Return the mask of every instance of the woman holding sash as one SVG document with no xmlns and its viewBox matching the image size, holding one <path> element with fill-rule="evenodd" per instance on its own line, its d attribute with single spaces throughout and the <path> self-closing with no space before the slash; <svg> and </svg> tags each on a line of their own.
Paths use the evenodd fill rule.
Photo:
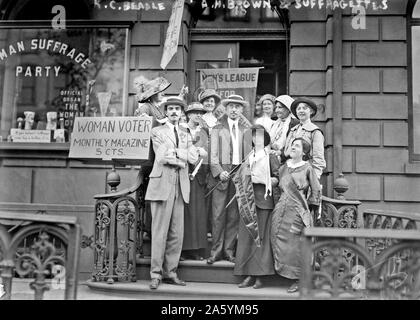
<svg viewBox="0 0 420 320">
<path fill-rule="evenodd" d="M 270 141 L 270 137 L 268 133 L 262 125 L 255 125 L 251 127 L 253 149 L 245 165 L 249 166 L 254 195 L 261 246 L 258 248 L 241 218 L 239 223 L 238 240 L 234 273 L 235 275 L 246 276 L 244 280 L 238 285 L 241 288 L 252 286 L 256 289 L 263 287 L 262 276 L 271 275 L 275 274 L 274 269 L 274 265 L 270 241 L 270 232 L 271 214 L 274 207 L 274 202 L 272 196 L 272 186 L 277 185 L 278 181 L 275 176 L 279 167 L 279 162 L 276 156 L 271 154 L 269 149 Z"/>
<path fill-rule="evenodd" d="M 271 227 L 271 242 L 274 259 L 274 266 L 277 274 L 286 278 L 296 280 L 288 290 L 289 294 L 299 290 L 298 281 L 300 274 L 300 240 L 303 229 L 312 225 L 311 209 L 317 212 L 317 208 L 320 204 L 321 192 L 320 185 L 314 169 L 308 161 L 311 148 L 310 143 L 303 138 L 296 138 L 291 142 L 290 159 L 279 169 L 279 185 L 281 192 L 280 198 L 273 211 Z"/>
</svg>

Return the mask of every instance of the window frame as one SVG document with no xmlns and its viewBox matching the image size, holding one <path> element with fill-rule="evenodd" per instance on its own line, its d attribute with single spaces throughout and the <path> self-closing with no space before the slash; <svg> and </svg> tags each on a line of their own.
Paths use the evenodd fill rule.
<svg viewBox="0 0 420 320">
<path fill-rule="evenodd" d="M 413 56 L 412 51 L 413 47 L 412 42 L 412 26 L 420 26 L 420 18 L 412 18 L 412 16 L 417 0 L 410 0 L 407 6 L 406 22 L 407 34 L 407 45 L 408 67 L 407 73 L 408 77 L 408 138 L 409 160 L 410 163 L 415 162 L 420 162 L 420 153 L 414 153 L 414 144 L 415 140 L 414 133 L 414 115 L 413 92 Z M 420 139 L 420 137 L 417 138 Z"/>
<path fill-rule="evenodd" d="M 66 20 L 66 29 L 95 28 L 118 28 L 125 29 L 126 33 L 124 63 L 124 70 L 123 97 L 122 116 L 128 116 L 129 112 L 129 85 L 131 34 L 135 21 L 118 21 L 96 20 Z M 4 141 L 0 141 L 0 159 L 10 154 L 15 154 L 16 152 L 22 156 L 21 153 L 24 152 L 26 156 L 35 157 L 39 156 L 38 151 L 47 151 L 50 153 L 55 151 L 58 155 L 64 152 L 67 154 L 70 147 L 70 142 L 61 143 L 53 142 L 47 144 L 43 143 L 32 143 L 28 144 L 24 143 L 15 143 Z M 51 29 L 51 21 L 47 20 L 9 20 L 7 21 L 0 21 L 0 29 L 27 29 L 31 28 L 36 29 Z"/>
</svg>

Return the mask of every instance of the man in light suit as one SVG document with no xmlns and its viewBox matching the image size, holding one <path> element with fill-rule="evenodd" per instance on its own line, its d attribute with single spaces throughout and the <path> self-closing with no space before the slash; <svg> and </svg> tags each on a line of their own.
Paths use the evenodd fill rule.
<svg viewBox="0 0 420 320">
<path fill-rule="evenodd" d="M 241 121 L 239 121 L 243 111 L 243 107 L 249 105 L 240 95 L 232 95 L 221 101 L 226 110 L 226 116 L 221 119 L 220 123 L 213 128 L 211 135 L 210 168 L 211 172 L 209 184 L 209 188 L 212 188 L 221 182 L 219 186 L 212 192 L 212 234 L 213 238 L 211 254 L 207 261 L 208 264 L 212 264 L 216 261 L 224 258 L 231 262 L 235 262 L 235 245 L 238 231 L 239 219 L 239 213 L 236 197 L 226 209 L 226 206 L 236 193 L 234 184 L 230 179 L 229 173 L 233 168 L 241 163 L 245 155 L 249 153 L 243 147 L 247 143 L 243 143 L 245 127 Z"/>
<path fill-rule="evenodd" d="M 197 149 L 193 146 L 191 136 L 187 131 L 178 125 L 181 115 L 181 110 L 187 106 L 182 99 L 175 97 L 166 100 L 162 105 L 168 120 L 164 125 L 153 128 L 151 134 L 155 158 L 146 194 L 145 199 L 151 201 L 152 223 L 152 247 L 151 268 L 150 272 L 151 278 L 150 289 L 157 289 L 161 281 L 172 284 L 185 286 L 187 284 L 178 278 L 177 269 L 181 253 L 184 234 L 184 204 L 189 202 L 190 185 L 187 162 L 194 163 L 199 159 Z"/>
</svg>

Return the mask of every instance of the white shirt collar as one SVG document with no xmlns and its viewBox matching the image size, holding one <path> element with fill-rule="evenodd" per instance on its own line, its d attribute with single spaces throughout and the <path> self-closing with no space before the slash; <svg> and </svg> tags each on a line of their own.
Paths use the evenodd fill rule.
<svg viewBox="0 0 420 320">
<path fill-rule="evenodd" d="M 232 119 L 228 117 L 228 120 L 227 118 L 229 126 L 232 127 L 233 124 L 235 124 L 237 128 L 238 126 L 239 119 L 233 120 Z"/>
<path fill-rule="evenodd" d="M 293 163 L 292 164 L 291 159 L 290 159 L 286 161 L 286 163 L 289 168 L 294 168 L 292 169 L 302 166 L 307 163 L 307 161 L 303 161 L 303 160 L 297 163 Z"/>
<path fill-rule="evenodd" d="M 175 125 L 174 125 L 168 121 L 166 123 L 170 128 L 173 132 L 175 126 Z M 179 125 L 176 125 L 176 129 L 179 131 Z"/>
</svg>

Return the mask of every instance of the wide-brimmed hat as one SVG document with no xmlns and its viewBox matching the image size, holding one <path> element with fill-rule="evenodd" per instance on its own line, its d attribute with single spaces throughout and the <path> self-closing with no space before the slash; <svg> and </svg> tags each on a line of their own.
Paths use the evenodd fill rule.
<svg viewBox="0 0 420 320">
<path fill-rule="evenodd" d="M 277 102 L 279 102 L 286 107 L 290 112 L 291 110 L 291 106 L 292 104 L 295 100 L 288 95 L 281 95 L 274 100 Z"/>
<path fill-rule="evenodd" d="M 274 106 L 275 100 L 275 96 L 274 96 L 270 94 L 265 94 L 262 96 L 261 97 L 257 103 L 257 104 L 261 104 L 262 106 L 263 101 L 268 100 L 272 102 Z"/>
<path fill-rule="evenodd" d="M 204 91 L 200 92 L 199 96 L 198 94 L 198 99 L 200 103 L 203 103 L 203 101 L 211 97 L 213 97 L 215 100 L 215 104 L 217 105 L 220 103 L 221 99 L 221 98 L 214 89 L 205 89 Z"/>
<path fill-rule="evenodd" d="M 177 105 L 181 106 L 183 110 L 185 110 L 187 106 L 184 100 L 178 97 L 168 97 L 167 99 L 160 104 L 160 108 L 161 108 L 165 111 L 167 106 L 170 105 Z"/>
<path fill-rule="evenodd" d="M 297 98 L 291 105 L 291 111 L 293 115 L 297 118 L 298 118 L 296 111 L 297 106 L 301 103 L 304 103 L 308 105 L 313 111 L 312 115 L 311 113 L 311 118 L 315 116 L 317 112 L 317 106 L 312 100 L 305 98 Z"/>
<path fill-rule="evenodd" d="M 204 107 L 201 103 L 197 102 L 192 102 L 194 103 L 189 104 L 185 112 L 187 115 L 190 112 L 197 112 L 206 113 L 206 111 Z"/>
<path fill-rule="evenodd" d="M 240 104 L 244 107 L 249 105 L 250 104 L 246 101 L 245 101 L 243 97 L 239 95 L 231 95 L 227 98 L 222 100 L 221 103 L 225 108 L 229 103 L 236 103 Z"/>
<path fill-rule="evenodd" d="M 137 98 L 140 103 L 145 101 L 154 95 L 167 89 L 171 84 L 169 81 L 162 77 L 158 77 L 152 80 L 149 80 L 142 76 L 134 78 L 134 86 L 137 92 Z"/>
</svg>

